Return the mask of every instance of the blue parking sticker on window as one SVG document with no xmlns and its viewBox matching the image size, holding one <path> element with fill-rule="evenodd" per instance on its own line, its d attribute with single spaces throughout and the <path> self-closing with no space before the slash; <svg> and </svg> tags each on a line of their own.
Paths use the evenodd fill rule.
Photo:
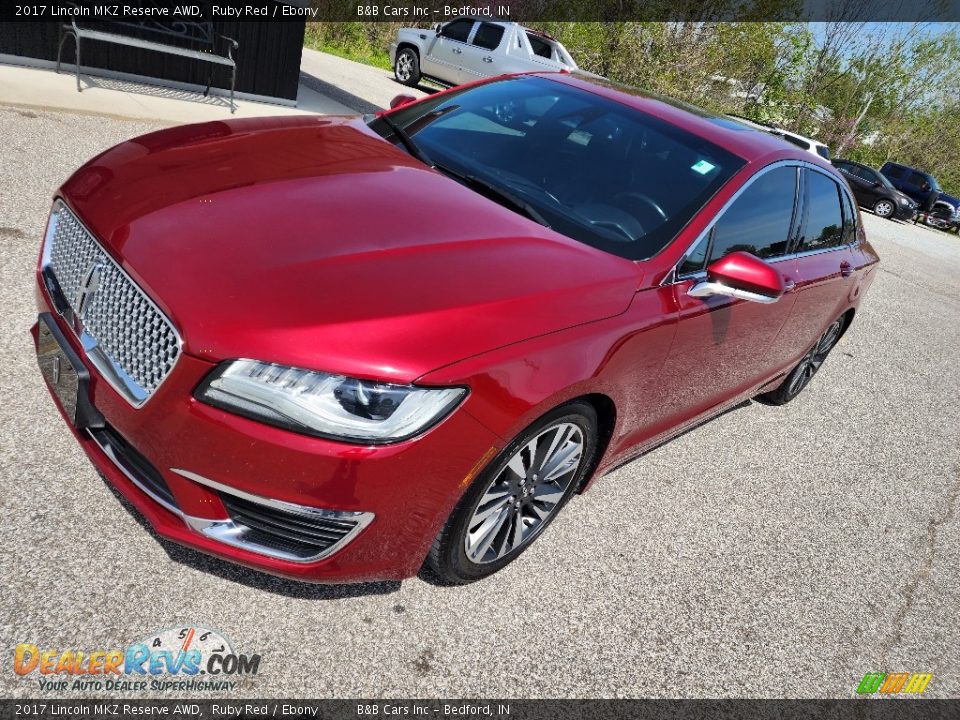
<svg viewBox="0 0 960 720">
<path fill-rule="evenodd" d="M 691 169 L 700 174 L 704 175 L 708 173 L 716 167 L 716 166 L 706 161 L 701 159 L 691 166 Z"/>
</svg>

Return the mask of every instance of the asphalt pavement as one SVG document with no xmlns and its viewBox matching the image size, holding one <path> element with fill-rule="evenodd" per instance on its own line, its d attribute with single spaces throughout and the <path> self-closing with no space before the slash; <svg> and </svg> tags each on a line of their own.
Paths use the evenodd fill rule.
<svg viewBox="0 0 960 720">
<path fill-rule="evenodd" d="M 52 193 L 76 166 L 114 143 L 155 128 L 147 123 L 0 107 L 0 332 L 0 654 L 0 693 L 5 697 L 43 697 L 36 678 L 16 676 L 11 661 L 16 643 L 30 642 L 45 648 L 119 649 L 157 630 L 196 625 L 218 629 L 242 652 L 262 655 L 261 669 L 226 696 L 305 697 L 851 697 L 866 671 L 932 672 L 927 696 L 960 696 L 960 480 L 958 476 L 960 425 L 960 241 L 956 236 L 864 215 L 867 233 L 884 262 L 860 314 L 812 384 L 793 404 L 779 408 L 749 402 L 606 476 L 589 493 L 574 500 L 534 547 L 500 574 L 469 587 L 441 588 L 420 580 L 355 586 L 315 586 L 281 580 L 182 549 L 157 538 L 97 475 L 57 415 L 37 370 L 28 329 L 34 321 L 33 272 Z"/>
</svg>

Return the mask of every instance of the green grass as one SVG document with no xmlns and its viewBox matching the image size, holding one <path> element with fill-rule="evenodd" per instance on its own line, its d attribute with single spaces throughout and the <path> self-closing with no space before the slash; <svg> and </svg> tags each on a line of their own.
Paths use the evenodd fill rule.
<svg viewBox="0 0 960 720">
<path fill-rule="evenodd" d="M 304 43 L 306 47 L 357 62 L 390 71 L 392 68 L 388 52 L 372 49 L 361 50 L 354 47 L 345 46 L 306 36 Z"/>
</svg>

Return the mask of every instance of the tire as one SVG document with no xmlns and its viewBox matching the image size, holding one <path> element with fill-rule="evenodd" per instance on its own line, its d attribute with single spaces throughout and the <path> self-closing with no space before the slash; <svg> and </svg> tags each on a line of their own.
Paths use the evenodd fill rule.
<svg viewBox="0 0 960 720">
<path fill-rule="evenodd" d="M 416 87 L 419 83 L 421 79 L 421 74 L 419 64 L 419 57 L 416 51 L 411 48 L 407 47 L 399 51 L 396 57 L 394 65 L 395 76 L 399 83 L 412 87 Z"/>
<path fill-rule="evenodd" d="M 878 217 L 892 219 L 896 211 L 896 207 L 893 201 L 885 198 L 881 198 L 873 205 L 873 211 Z"/>
<path fill-rule="evenodd" d="M 455 508 L 435 540 L 424 564 L 423 578 L 445 585 L 460 585 L 476 581 L 493 574 L 520 556 L 554 519 L 593 467 L 597 448 L 598 424 L 596 410 L 585 402 L 572 402 L 554 409 L 528 428 L 498 454 L 473 482 Z M 549 480 L 538 478 L 537 470 L 548 466 L 551 460 L 559 464 L 554 471 L 570 468 Z M 522 479 L 513 468 L 526 471 Z"/>
<path fill-rule="evenodd" d="M 774 405 L 784 405 L 798 396 L 809 383 L 839 339 L 844 329 L 844 315 L 832 323 L 798 364 L 787 376 L 777 389 L 759 396 L 758 399 L 767 404 Z"/>
</svg>

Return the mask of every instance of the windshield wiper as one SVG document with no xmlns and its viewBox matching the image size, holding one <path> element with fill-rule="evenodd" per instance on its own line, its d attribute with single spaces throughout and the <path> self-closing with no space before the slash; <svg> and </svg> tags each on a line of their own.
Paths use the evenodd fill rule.
<svg viewBox="0 0 960 720">
<path fill-rule="evenodd" d="M 387 115 L 381 115 L 380 119 L 388 126 L 410 155 L 431 167 L 436 167 L 435 163 L 428 156 L 413 140 L 410 135 Z"/>
<path fill-rule="evenodd" d="M 492 199 L 510 207 L 547 228 L 552 227 L 544 217 L 533 205 L 514 194 L 484 179 L 474 175 L 460 173 L 449 168 L 434 164 L 434 168 L 442 172 L 462 181 L 478 190 Z"/>
<path fill-rule="evenodd" d="M 538 210 L 525 200 L 477 176 L 458 172 L 446 167 L 437 164 L 414 142 L 410 135 L 387 115 L 381 115 L 380 118 L 391 130 L 410 155 L 427 165 L 461 181 L 479 190 L 492 199 L 508 206 L 547 228 L 551 227 L 549 223 Z"/>
</svg>

